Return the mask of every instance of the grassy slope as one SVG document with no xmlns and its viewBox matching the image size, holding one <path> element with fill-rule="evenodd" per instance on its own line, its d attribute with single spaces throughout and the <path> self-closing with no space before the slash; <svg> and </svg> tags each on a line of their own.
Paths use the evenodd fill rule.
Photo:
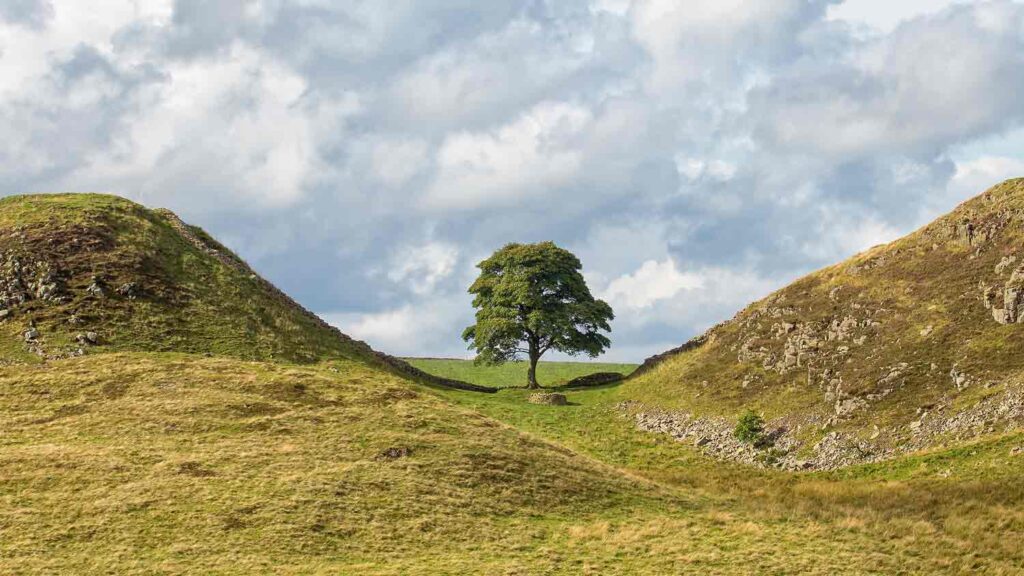
<svg viewBox="0 0 1024 576">
<path fill-rule="evenodd" d="M 11 267 L 22 266 L 21 281 L 30 284 L 52 271 L 59 279 L 67 301 L 56 303 L 35 298 L 8 306 L 13 315 L 0 325 L 0 360 L 19 361 L 32 360 L 20 336 L 29 323 L 36 323 L 45 355 L 63 356 L 80 347 L 73 341 L 77 334 L 93 330 L 101 336 L 101 346 L 93 351 L 145 350 L 150 351 L 202 352 L 247 359 L 276 359 L 307 362 L 326 357 L 370 359 L 372 353 L 366 345 L 346 339 L 303 313 L 293 302 L 272 289 L 226 249 L 197 228 L 188 229 L 207 246 L 202 251 L 172 226 L 172 218 L 118 197 L 93 194 L 54 194 L 6 197 L 0 201 L 0 263 L 3 285 L 9 287 L 16 282 Z M 129 281 L 137 284 L 141 293 L 133 300 L 117 294 L 116 289 Z M 103 298 L 86 292 L 95 274 L 107 285 Z M 211 256 L 208 250 L 218 250 L 220 258 Z M 72 315 L 81 322 L 71 326 Z"/>
<path fill-rule="evenodd" d="M 155 348 L 175 334 L 184 348 L 204 324 L 218 358 L 169 354 L 119 353 L 0 368 L 0 573 L 304 573 L 429 574 L 462 573 L 553 574 L 752 574 L 1020 573 L 1024 568 L 1024 488 L 1018 480 L 1022 459 L 1010 450 L 1024 444 L 1021 434 L 986 437 L 976 444 L 833 473 L 793 475 L 718 463 L 675 441 L 635 431 L 612 407 L 638 394 L 635 384 L 569 392 L 572 407 L 526 405 L 522 389 L 487 395 L 427 389 L 363 363 L 358 349 L 308 335 L 299 323 L 293 340 L 278 335 L 275 325 L 288 326 L 289 308 L 270 324 L 252 314 L 252 301 L 234 298 L 237 279 L 166 234 L 158 215 L 107 197 L 57 196 L 42 203 L 0 204 L 0 229 L 22 226 L 32 242 L 31 224 L 54 216 L 57 203 L 81 203 L 61 214 L 64 231 L 80 236 L 79 218 L 112 228 L 122 243 L 88 254 L 88 262 L 116 282 L 154 269 L 133 264 L 132 257 L 180 263 L 182 276 L 143 276 L 147 287 L 161 287 L 161 278 L 173 278 L 204 299 L 166 302 L 112 298 L 94 302 L 83 296 L 80 271 L 67 283 L 80 308 L 26 304 L 3 329 L 33 314 L 49 345 L 59 344 L 61 314 L 83 311 L 124 337 L 94 352 Z M 307 361 L 316 355 L 339 359 L 308 365 L 242 361 L 246 358 Z M 409 448 L 412 455 L 392 460 L 377 458 L 389 448 Z M 653 381 L 675 398 L 674 379 Z M 494 374 L 482 372 L 469 380 L 483 382 Z"/>
<path fill-rule="evenodd" d="M 925 453 L 877 465 L 859 466 L 832 473 L 798 474 L 761 470 L 711 460 L 690 446 L 662 436 L 637 431 L 613 407 L 630 396 L 625 386 L 567 392 L 572 406 L 559 408 L 527 404 L 524 390 L 506 390 L 487 397 L 458 392 L 444 393 L 460 404 L 649 480 L 694 499 L 698 504 L 683 522 L 669 514 L 656 522 L 660 529 L 679 532 L 674 544 L 667 547 L 658 540 L 661 553 L 694 559 L 691 570 L 725 574 L 773 573 L 798 574 L 990 573 L 1012 575 L 1024 570 L 1024 552 L 1018 544 L 1024 536 L 1024 487 L 1018 482 L 1024 455 L 1011 455 L 1013 449 L 1024 445 L 1024 434 L 995 435 L 955 449 Z M 711 547 L 712 552 L 694 544 L 695 539 Z"/>
<path fill-rule="evenodd" d="M 415 367 L 435 375 L 469 382 L 480 385 L 500 388 L 525 386 L 528 366 L 525 362 L 511 362 L 496 366 L 476 366 L 471 360 L 424 358 L 408 358 L 407 361 Z M 538 380 L 545 387 L 559 386 L 574 378 L 600 372 L 616 372 L 627 375 L 636 368 L 636 364 L 614 363 L 564 362 L 551 362 L 543 361 L 538 364 Z"/>
<path fill-rule="evenodd" d="M 654 406 L 731 417 L 750 407 L 771 417 L 798 416 L 810 419 L 809 433 L 824 434 L 818 425 L 832 416 L 836 395 L 828 395 L 839 381 L 843 398 L 867 398 L 870 406 L 836 422 L 832 430 L 864 431 L 876 424 L 892 429 L 892 442 L 899 442 L 920 410 L 934 405 L 955 410 L 1001 391 L 1020 374 L 1024 352 L 1024 324 L 999 325 L 983 303 L 981 285 L 1001 287 L 1024 261 L 1024 180 L 1009 180 L 961 206 L 951 214 L 906 237 L 810 275 L 741 311 L 734 319 L 710 330 L 707 344 L 670 357 L 628 383 L 630 397 Z M 788 342 L 796 342 L 803 331 L 819 342 L 802 350 L 799 365 L 781 369 Z M 829 338 L 830 324 L 850 318 L 857 323 L 844 338 Z M 973 385 L 957 391 L 949 375 L 954 366 L 969 375 Z M 1016 256 L 1016 262 L 997 274 L 996 265 L 1007 256 Z M 975 230 L 973 242 L 964 241 L 964 225 L 969 221 Z M 906 364 L 897 377 L 888 381 L 883 379 L 902 362 Z M 868 397 L 891 388 L 891 392 L 877 401 Z M 740 358 L 744 346 L 756 353 Z M 787 333 L 785 323 L 797 327 Z"/>
<path fill-rule="evenodd" d="M 0 411 L 7 421 L 0 442 L 0 567 L 7 573 L 180 573 L 541 574 L 790 573 L 813 574 L 925 573 L 978 570 L 1005 575 L 1024 567 L 1022 491 L 1007 450 L 1024 437 L 1000 438 L 953 453 L 925 456 L 882 467 L 859 468 L 836 475 L 790 476 L 713 463 L 683 445 L 633 431 L 610 410 L 622 388 L 570 392 L 574 407 L 528 406 L 520 389 L 485 395 L 423 388 L 358 363 L 339 361 L 304 367 L 169 354 L 106 354 L 0 370 Z M 379 458 L 390 448 L 409 448 L 411 455 L 393 460 Z"/>
<path fill-rule="evenodd" d="M 605 543 L 588 555 L 565 553 L 559 543 L 574 526 L 647 517 L 664 505 L 685 509 L 685 499 L 620 475 L 594 461 L 553 446 L 438 399 L 431 392 L 359 364 L 341 361 L 307 367 L 172 355 L 115 354 L 60 361 L 35 368 L 13 367 L 0 370 L 0 411 L 6 418 L 0 445 L 0 529 L 3 572 L 100 572 L 116 568 L 118 573 L 248 572 L 257 569 L 287 572 L 433 573 L 473 569 L 495 573 L 530 565 L 529 574 L 554 567 L 612 562 L 617 551 Z M 409 448 L 411 456 L 389 460 L 378 457 L 389 448 Z"/>
</svg>

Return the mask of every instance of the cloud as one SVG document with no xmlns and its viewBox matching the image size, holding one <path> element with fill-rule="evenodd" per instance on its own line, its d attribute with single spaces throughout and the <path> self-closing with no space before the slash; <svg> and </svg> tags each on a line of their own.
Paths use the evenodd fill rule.
<svg viewBox="0 0 1024 576">
<path fill-rule="evenodd" d="M 11 23 L 25 26 L 31 29 L 40 29 L 45 27 L 49 20 L 53 18 L 54 10 L 52 3 L 46 0 L 5 0 L 0 6 L 0 19 Z"/>
<path fill-rule="evenodd" d="M 412 292 L 419 295 L 429 294 L 434 291 L 438 283 L 449 277 L 454 271 L 459 259 L 460 252 L 458 248 L 451 244 L 439 242 L 430 242 L 424 245 L 414 246 L 406 246 L 396 252 L 391 259 L 391 267 L 387 273 L 387 278 L 396 283 L 406 283 Z"/>
<path fill-rule="evenodd" d="M 389 352 L 463 355 L 459 332 L 473 317 L 466 288 L 473 278 L 472 264 L 507 242 L 555 241 L 580 255 L 590 287 L 616 305 L 613 356 L 635 360 L 682 341 L 791 279 L 909 231 L 1001 179 L 1024 171 L 1024 112 L 1016 97 L 1024 87 L 1024 8 L 1019 1 L 907 2 L 882 8 L 873 0 L 702 0 L 684 3 L 661 0 L 350 2 L 40 1 L 17 0 L 0 5 L 0 192 L 104 190 L 173 209 L 217 235 L 300 301 Z"/>
<path fill-rule="evenodd" d="M 905 22 L 889 35 L 877 37 L 813 68 L 802 62 L 781 73 L 774 81 L 752 91 L 750 117 L 755 118 L 758 140 L 775 149 L 799 153 L 827 153 L 847 160 L 880 153 L 932 158 L 953 143 L 1012 128 L 1024 120 L 1024 111 L 1013 94 L 1024 87 L 1024 40 L 1021 35 L 1024 7 L 1011 2 L 988 2 L 973 6 L 956 6 L 936 15 Z"/>
<path fill-rule="evenodd" d="M 491 133 L 456 133 L 445 139 L 438 152 L 438 172 L 436 180 L 428 189 L 424 199 L 427 206 L 434 208 L 472 209 L 490 205 L 506 205 L 538 197 L 571 182 L 581 169 L 583 158 L 575 140 L 591 120 L 591 113 L 585 108 L 577 105 L 544 102 Z"/>
<path fill-rule="evenodd" d="M 615 307 L 633 309 L 649 308 L 656 302 L 676 297 L 681 291 L 699 289 L 703 287 L 702 279 L 697 275 L 681 273 L 677 270 L 674 262 L 670 259 L 662 262 L 650 260 L 645 262 L 633 273 L 614 279 L 602 293 L 602 297 L 610 302 Z"/>
<path fill-rule="evenodd" d="M 459 337 L 440 339 L 435 336 L 439 334 L 461 333 L 462 328 L 468 324 L 466 312 L 469 299 L 459 296 L 433 299 L 430 306 L 407 304 L 380 312 L 358 313 L 328 313 L 322 315 L 328 322 L 355 338 L 367 341 L 372 347 L 402 356 L 422 356 L 427 355 L 463 357 L 472 357 L 466 350 L 466 346 Z"/>
</svg>

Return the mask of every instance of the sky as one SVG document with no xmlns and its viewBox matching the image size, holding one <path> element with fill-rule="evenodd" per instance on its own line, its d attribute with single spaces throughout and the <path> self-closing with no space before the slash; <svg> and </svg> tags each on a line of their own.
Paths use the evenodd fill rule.
<svg viewBox="0 0 1024 576">
<path fill-rule="evenodd" d="M 173 0 L 0 0 L 0 195 L 65 191 L 109 192 L 174 212 L 213 233 L 271 281 L 342 330 L 394 355 L 470 356 L 459 336 L 474 314 L 466 290 L 475 276 L 475 264 L 506 243 L 552 240 L 580 256 L 589 285 L 616 313 L 607 360 L 635 361 L 676 346 L 801 275 L 907 233 L 1002 180 L 1024 175 L 1024 6 L 1013 1 L 875 0 L 345 0 Z"/>
</svg>

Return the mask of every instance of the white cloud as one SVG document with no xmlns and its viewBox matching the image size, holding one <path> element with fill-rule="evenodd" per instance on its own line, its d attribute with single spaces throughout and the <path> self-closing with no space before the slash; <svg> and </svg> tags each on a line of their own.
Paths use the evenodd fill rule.
<svg viewBox="0 0 1024 576">
<path fill-rule="evenodd" d="M 425 205 L 436 208 L 470 209 L 485 206 L 504 205 L 540 196 L 569 183 L 579 173 L 583 160 L 577 138 L 591 120 L 590 111 L 580 106 L 566 103 L 542 103 L 496 131 L 484 133 L 457 133 L 446 138 L 438 153 L 439 172 L 435 181 L 426 192 Z"/>
<path fill-rule="evenodd" d="M 132 115 L 129 129 L 114 146 L 93 157 L 89 162 L 65 178 L 66 188 L 89 186 L 98 189 L 115 189 L 148 202 L 165 203 L 169 197 L 189 196 L 198 204 L 228 200 L 234 207 L 249 209 L 256 207 L 276 208 L 299 200 L 317 162 L 316 137 L 319 120 L 301 107 L 300 100 L 307 86 L 301 77 L 242 46 L 237 46 L 229 58 L 214 61 L 198 60 L 177 63 L 166 68 L 166 80 L 149 91 L 142 112 Z"/>
<path fill-rule="evenodd" d="M 854 46 L 839 59 L 827 59 L 814 68 L 804 61 L 753 92 L 750 118 L 758 127 L 756 134 L 761 145 L 782 151 L 812 155 L 828 154 L 848 162 L 868 155 L 881 154 L 935 157 L 951 144 L 1020 125 L 1024 120 L 1024 112 L 1014 95 L 1018 87 L 1024 87 L 1024 61 L 1019 57 L 1024 45 L 1020 31 L 1024 25 L 1024 6 L 1004 1 L 970 6 L 957 6 L 931 18 L 910 21 L 891 33 Z"/>
<path fill-rule="evenodd" d="M 356 339 L 364 340 L 376 349 L 400 356 L 414 356 L 437 355 L 467 357 L 466 346 L 457 336 L 441 339 L 438 335 L 450 336 L 452 332 L 461 333 L 462 328 L 471 321 L 472 315 L 468 300 L 463 294 L 433 298 L 428 304 L 421 302 L 411 303 L 379 312 L 363 313 L 329 313 L 321 315 L 325 320 Z"/>
<path fill-rule="evenodd" d="M 872 27 L 882 32 L 888 32 L 904 21 L 917 17 L 938 12 L 954 4 L 954 0 L 901 0 L 897 3 L 890 0 L 845 0 L 841 3 L 830 6 L 827 17 L 831 20 L 840 20 Z"/>
<path fill-rule="evenodd" d="M 391 267 L 386 276 L 392 281 L 398 283 L 406 283 L 411 291 L 416 294 L 421 295 L 432 293 L 440 282 L 447 278 L 455 271 L 460 252 L 457 246 L 448 243 L 438 242 L 430 242 L 417 246 L 406 246 L 395 253 L 391 259 Z"/>
<path fill-rule="evenodd" d="M 634 273 L 621 276 L 610 282 L 606 289 L 602 291 L 602 297 L 611 303 L 613 307 L 622 307 L 632 309 L 640 309 L 649 308 L 657 302 L 676 297 L 682 290 L 695 290 L 704 287 L 702 278 L 694 274 L 679 272 L 673 260 L 669 259 L 661 262 L 651 260 L 644 262 Z"/>
</svg>

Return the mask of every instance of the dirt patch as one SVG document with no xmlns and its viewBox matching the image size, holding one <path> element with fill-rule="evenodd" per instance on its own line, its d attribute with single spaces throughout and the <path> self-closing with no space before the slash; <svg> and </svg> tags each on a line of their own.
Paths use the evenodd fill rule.
<svg viewBox="0 0 1024 576">
<path fill-rule="evenodd" d="M 56 421 L 64 418 L 83 414 L 88 412 L 88 406 L 85 404 L 78 404 L 76 405 L 66 405 L 59 408 L 50 416 L 33 421 L 32 424 L 44 424 Z"/>
<path fill-rule="evenodd" d="M 280 414 L 287 410 L 281 407 L 266 403 L 258 402 L 246 403 L 229 405 L 225 408 L 233 417 L 244 418 L 262 416 L 272 416 Z"/>
<path fill-rule="evenodd" d="M 215 472 L 203 466 L 201 463 L 193 461 L 189 461 L 178 464 L 177 474 L 194 477 L 211 477 L 216 475 Z"/>
<path fill-rule="evenodd" d="M 128 389 L 128 385 L 123 383 L 107 383 L 102 387 L 101 392 L 104 398 L 109 399 L 118 399 L 126 395 Z"/>
</svg>

